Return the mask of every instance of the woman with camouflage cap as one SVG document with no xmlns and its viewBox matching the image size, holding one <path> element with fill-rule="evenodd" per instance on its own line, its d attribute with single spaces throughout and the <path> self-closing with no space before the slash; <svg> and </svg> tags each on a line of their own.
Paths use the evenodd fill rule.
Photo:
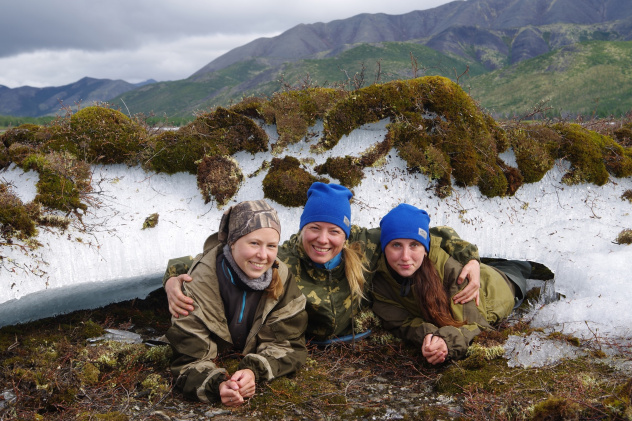
<svg viewBox="0 0 632 421">
<path fill-rule="evenodd" d="M 227 406 L 243 405 L 245 399 L 253 396 L 258 383 L 294 372 L 306 361 L 305 330 L 307 323 L 305 300 L 287 266 L 276 259 L 281 228 L 276 211 L 263 200 L 240 202 L 223 213 L 218 232 L 206 239 L 203 252 L 193 261 L 189 274 L 197 280 L 182 286 L 183 292 L 196 303 L 196 308 L 186 317 L 172 317 L 172 325 L 166 335 L 174 351 L 171 369 L 176 379 L 176 385 L 187 397 L 207 402 L 219 399 Z M 232 376 L 223 368 L 216 367 L 216 361 L 239 354 L 244 356 Z"/>
<path fill-rule="evenodd" d="M 373 284 L 373 312 L 383 321 L 382 325 L 396 336 L 419 347 L 426 361 L 431 364 L 439 364 L 451 359 L 459 359 L 464 357 L 471 341 L 483 329 L 487 329 L 508 317 L 514 307 L 521 303 L 526 289 L 526 278 L 530 275 L 531 266 L 528 262 L 507 260 L 495 262 L 493 267 L 481 263 L 481 287 L 480 306 L 473 303 L 457 304 L 450 299 L 459 289 L 457 278 L 462 266 L 434 242 L 429 229 L 430 219 L 426 211 L 407 204 L 401 204 L 390 211 L 381 221 L 381 245 L 383 252 Z"/>
<path fill-rule="evenodd" d="M 307 192 L 307 200 L 300 219 L 300 231 L 279 247 L 279 256 L 296 278 L 297 284 L 307 299 L 306 308 L 309 318 L 306 337 L 321 343 L 349 335 L 353 339 L 356 333 L 352 321 L 360 309 L 367 289 L 366 285 L 371 281 L 381 255 L 380 242 L 380 229 L 366 229 L 351 224 L 351 212 L 350 201 L 353 193 L 343 185 L 314 182 Z M 467 274 L 474 275 L 474 282 L 470 281 L 468 291 L 478 291 L 478 252 L 475 246 L 461 240 L 451 228 L 444 227 L 432 229 L 442 247 L 465 264 L 471 262 L 462 275 L 463 279 Z M 168 295 L 170 311 L 175 318 L 180 314 L 185 315 L 194 308 L 194 302 L 180 293 L 180 285 L 186 281 L 191 281 L 191 276 L 181 275 L 189 266 L 190 258 L 183 257 L 171 260 L 163 280 Z"/>
</svg>

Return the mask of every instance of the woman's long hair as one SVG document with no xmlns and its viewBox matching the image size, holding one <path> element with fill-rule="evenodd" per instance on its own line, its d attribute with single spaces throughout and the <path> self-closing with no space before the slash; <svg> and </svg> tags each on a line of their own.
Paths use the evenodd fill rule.
<svg viewBox="0 0 632 421">
<path fill-rule="evenodd" d="M 364 293 L 365 279 L 364 274 L 368 269 L 367 260 L 364 251 L 364 245 L 360 242 L 355 242 L 350 244 L 346 241 L 342 251 L 345 268 L 345 275 L 349 284 L 352 300 L 356 300 L 359 306 L 365 297 Z"/>
<path fill-rule="evenodd" d="M 278 269 L 278 261 L 275 261 L 272 267 L 272 276 L 270 284 L 265 290 L 269 295 L 273 299 L 278 299 L 282 295 L 284 288 L 283 283 L 280 277 Z"/>
<path fill-rule="evenodd" d="M 462 326 L 466 323 L 455 320 L 450 310 L 450 299 L 441 279 L 433 263 L 426 254 L 420 268 L 412 275 L 413 283 L 412 288 L 414 295 L 424 319 L 440 327 L 448 325 L 458 327 Z"/>
</svg>

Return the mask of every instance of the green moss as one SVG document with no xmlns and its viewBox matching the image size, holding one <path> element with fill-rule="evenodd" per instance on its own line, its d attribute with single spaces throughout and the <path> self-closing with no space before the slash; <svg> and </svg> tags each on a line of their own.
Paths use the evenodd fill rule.
<svg viewBox="0 0 632 421">
<path fill-rule="evenodd" d="M 329 157 L 324 164 L 315 167 L 314 170 L 321 175 L 327 174 L 332 177 L 338 179 L 341 184 L 351 189 L 359 184 L 362 180 L 364 176 L 362 168 L 358 163 L 358 159 L 350 156 L 343 157 Z"/>
<path fill-rule="evenodd" d="M 26 145 L 21 143 L 13 143 L 7 150 L 7 159 L 11 162 L 15 163 L 16 165 L 21 166 L 24 159 L 31 155 L 36 153 L 37 149 L 30 145 Z"/>
<path fill-rule="evenodd" d="M 39 216 L 39 212 L 36 214 L 32 213 L 13 192 L 7 184 L 0 183 L 0 234 L 3 238 L 8 239 L 14 236 L 21 238 L 26 238 L 31 237 L 37 234 L 35 219 Z"/>
<path fill-rule="evenodd" d="M 99 369 L 93 364 L 89 362 L 84 363 L 79 370 L 79 378 L 82 383 L 89 386 L 97 384 L 99 381 L 99 377 L 101 373 Z"/>
<path fill-rule="evenodd" d="M 154 228 L 158 223 L 159 219 L 159 214 L 157 213 L 153 213 L 147 217 L 143 223 L 142 228 L 142 230 L 150 228 Z"/>
<path fill-rule="evenodd" d="M 263 187 L 264 197 L 275 201 L 285 206 L 292 207 L 304 206 L 307 199 L 307 191 L 313 182 L 317 181 L 328 182 L 326 179 L 315 177 L 301 167 L 299 160 L 293 157 L 287 156 L 282 159 L 274 158 L 271 163 L 271 167 L 268 173 L 263 180 Z"/>
<path fill-rule="evenodd" d="M 613 135 L 615 139 L 621 146 L 628 147 L 632 147 L 632 123 L 627 123 L 620 128 L 614 131 Z"/>
<path fill-rule="evenodd" d="M 578 347 L 582 344 L 579 338 L 572 336 L 563 334 L 560 332 L 553 332 L 548 335 L 548 338 L 553 339 L 562 340 L 574 346 Z"/>
<path fill-rule="evenodd" d="M 80 110 L 71 116 L 69 120 L 51 129 L 51 140 L 46 143 L 48 150 L 60 152 L 64 151 L 72 154 L 82 160 L 92 163 L 114 164 L 119 163 L 137 164 L 139 156 L 147 146 L 148 135 L 144 126 L 126 116 L 119 111 L 102 106 L 91 106 Z"/>
<path fill-rule="evenodd" d="M 288 144 L 296 143 L 307 136 L 309 127 L 313 125 L 317 119 L 322 118 L 326 112 L 339 100 L 346 95 L 345 91 L 326 88 L 309 88 L 305 89 L 276 93 L 272 96 L 271 100 L 260 105 L 260 114 L 268 124 L 276 124 L 279 140 L 273 147 L 273 154 L 281 153 Z"/>
<path fill-rule="evenodd" d="M 149 398 L 151 399 L 157 396 L 160 397 L 165 394 L 169 392 L 170 386 L 168 382 L 161 376 L 155 373 L 151 373 L 141 382 L 141 386 L 147 391 L 149 392 Z"/>
<path fill-rule="evenodd" d="M 557 397 L 551 397 L 542 402 L 537 403 L 534 407 L 531 420 L 562 420 L 581 419 L 582 407 L 578 404 L 570 399 Z"/>
<path fill-rule="evenodd" d="M 0 142 L 0 170 L 1 170 L 9 166 L 12 161 L 11 160 L 9 156 L 8 148 L 2 144 Z"/>
<path fill-rule="evenodd" d="M 577 124 L 565 124 L 559 123 L 552 127 L 560 134 L 561 138 L 560 148 L 558 152 L 559 156 L 569 161 L 571 165 L 570 171 L 563 176 L 563 181 L 568 184 L 577 184 L 583 182 L 587 182 L 599 185 L 603 185 L 608 181 L 609 175 L 604 160 L 604 156 L 602 150 L 608 143 L 605 136 L 587 130 Z"/>
<path fill-rule="evenodd" d="M 80 209 L 86 210 L 87 206 L 81 202 L 81 195 L 91 191 L 90 179 L 91 175 L 89 164 L 78 160 L 68 153 L 51 153 L 46 155 L 36 154 L 28 156 L 22 163 L 22 167 L 25 171 L 36 170 L 39 174 L 39 179 L 36 185 L 37 193 L 35 201 L 50 208 L 68 212 Z"/>
<path fill-rule="evenodd" d="M 515 128 L 510 131 L 509 135 L 519 169 L 526 183 L 534 183 L 540 181 L 547 172 L 553 168 L 555 152 L 561 140 L 560 134 L 548 127 L 540 125 L 524 125 Z"/>
<path fill-rule="evenodd" d="M 147 167 L 156 171 L 163 171 L 171 174 L 182 171 L 188 172 L 193 174 L 197 174 L 197 164 L 206 156 L 224 155 L 228 156 L 240 151 L 247 151 L 253 153 L 267 151 L 268 138 L 264 130 L 259 127 L 254 121 L 235 112 L 219 107 L 216 111 L 200 115 L 192 122 L 176 131 L 170 132 L 165 132 L 150 140 L 152 155 L 147 161 Z"/>
<path fill-rule="evenodd" d="M 619 233 L 615 241 L 616 244 L 625 245 L 623 244 L 627 245 L 632 244 L 632 229 L 625 229 Z"/>
<path fill-rule="evenodd" d="M 0 143 L 1 143 L 8 147 L 16 143 L 37 147 L 47 140 L 49 136 L 48 131 L 44 127 L 33 124 L 23 124 L 15 128 L 10 129 L 1 134 L 0 135 Z"/>
<path fill-rule="evenodd" d="M 227 156 L 208 156 L 203 158 L 198 166 L 197 183 L 206 203 L 208 203 L 214 197 L 219 207 L 226 205 L 235 195 L 244 179 L 244 177 L 237 161 L 231 157 Z"/>
<path fill-rule="evenodd" d="M 509 184 L 502 169 L 497 165 L 498 152 L 506 150 L 508 143 L 507 136 L 491 117 L 483 113 L 469 96 L 457 85 L 445 78 L 430 76 L 406 81 L 396 81 L 360 89 L 337 103 L 326 115 L 324 121 L 324 135 L 317 146 L 323 149 L 331 149 L 342 137 L 363 124 L 375 122 L 385 118 L 391 118 L 388 135 L 411 171 L 420 171 L 437 181 L 437 192 L 444 195 L 450 192 L 450 176 L 454 176 L 457 184 L 463 186 L 478 185 L 482 192 L 489 196 L 501 196 L 506 194 Z"/>
<path fill-rule="evenodd" d="M 106 333 L 102 326 L 91 320 L 82 323 L 82 329 L 77 333 L 79 334 L 78 338 L 85 340 L 85 339 L 98 337 Z"/>
</svg>

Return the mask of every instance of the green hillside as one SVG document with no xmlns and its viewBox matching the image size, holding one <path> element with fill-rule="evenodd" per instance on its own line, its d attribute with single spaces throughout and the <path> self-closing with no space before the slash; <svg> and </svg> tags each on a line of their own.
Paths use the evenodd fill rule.
<svg viewBox="0 0 632 421">
<path fill-rule="evenodd" d="M 363 73 L 364 87 L 373 83 L 379 78 L 381 82 L 427 75 L 440 75 L 453 78 L 469 70 L 464 78 L 483 74 L 485 70 L 480 64 L 457 57 L 451 57 L 419 44 L 398 42 L 375 45 L 364 44 L 348 49 L 334 57 L 305 60 L 274 66 L 263 60 L 252 60 L 238 63 L 197 80 L 189 79 L 148 85 L 115 98 L 111 102 L 119 105 L 122 99 L 132 113 L 154 113 L 159 116 L 178 117 L 193 117 L 194 112 L 220 105 L 224 106 L 238 102 L 245 96 L 256 95 L 269 95 L 282 89 L 286 85 L 299 87 L 309 83 L 315 86 L 345 85 L 349 89 L 357 88 Z"/>
<path fill-rule="evenodd" d="M 551 116 L 570 115 L 596 115 L 602 117 L 610 115 L 623 115 L 632 109 L 632 42 L 615 42 L 594 41 L 573 45 L 520 63 L 514 66 L 474 77 L 469 82 L 471 95 L 496 116 L 524 115 L 542 101 L 546 101 L 546 106 L 552 108 L 546 113 Z"/>
</svg>

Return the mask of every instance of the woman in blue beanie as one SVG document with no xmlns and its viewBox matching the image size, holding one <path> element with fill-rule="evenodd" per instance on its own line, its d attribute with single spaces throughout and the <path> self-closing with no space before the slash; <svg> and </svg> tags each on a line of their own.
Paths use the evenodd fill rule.
<svg viewBox="0 0 632 421">
<path fill-rule="evenodd" d="M 307 299 L 306 306 L 308 321 L 306 337 L 321 343 L 341 337 L 356 337 L 352 320 L 367 301 L 363 299 L 373 277 L 382 253 L 379 228 L 365 229 L 351 224 L 351 191 L 342 185 L 316 182 L 308 190 L 306 203 L 300 219 L 300 231 L 279 247 L 278 256 L 295 276 L 297 284 Z M 192 280 L 188 275 L 184 275 L 192 258 L 183 257 L 171 260 L 163 280 L 169 300 L 170 311 L 176 318 L 193 310 L 193 302 L 181 293 L 182 282 Z M 456 259 L 474 269 L 469 272 L 478 276 L 478 252 L 476 247 L 460 239 L 452 229 L 445 228 L 432 230 L 439 239 L 437 243 L 450 252 Z M 475 281 L 469 289 L 479 290 Z"/>
<path fill-rule="evenodd" d="M 428 364 L 440 364 L 449 359 L 457 360 L 464 357 L 471 341 L 483 329 L 487 329 L 508 317 L 514 307 L 520 304 L 531 268 L 529 262 L 513 261 L 502 261 L 497 267 L 481 264 L 480 306 L 476 306 L 473 301 L 460 305 L 449 299 L 461 289 L 457 282 L 462 266 L 439 247 L 437 238 L 431 235 L 429 227 L 430 219 L 426 211 L 407 204 L 401 204 L 390 211 L 381 221 L 381 245 L 383 252 L 373 284 L 373 311 L 383 322 L 383 327 L 402 339 L 419 346 Z"/>
</svg>

